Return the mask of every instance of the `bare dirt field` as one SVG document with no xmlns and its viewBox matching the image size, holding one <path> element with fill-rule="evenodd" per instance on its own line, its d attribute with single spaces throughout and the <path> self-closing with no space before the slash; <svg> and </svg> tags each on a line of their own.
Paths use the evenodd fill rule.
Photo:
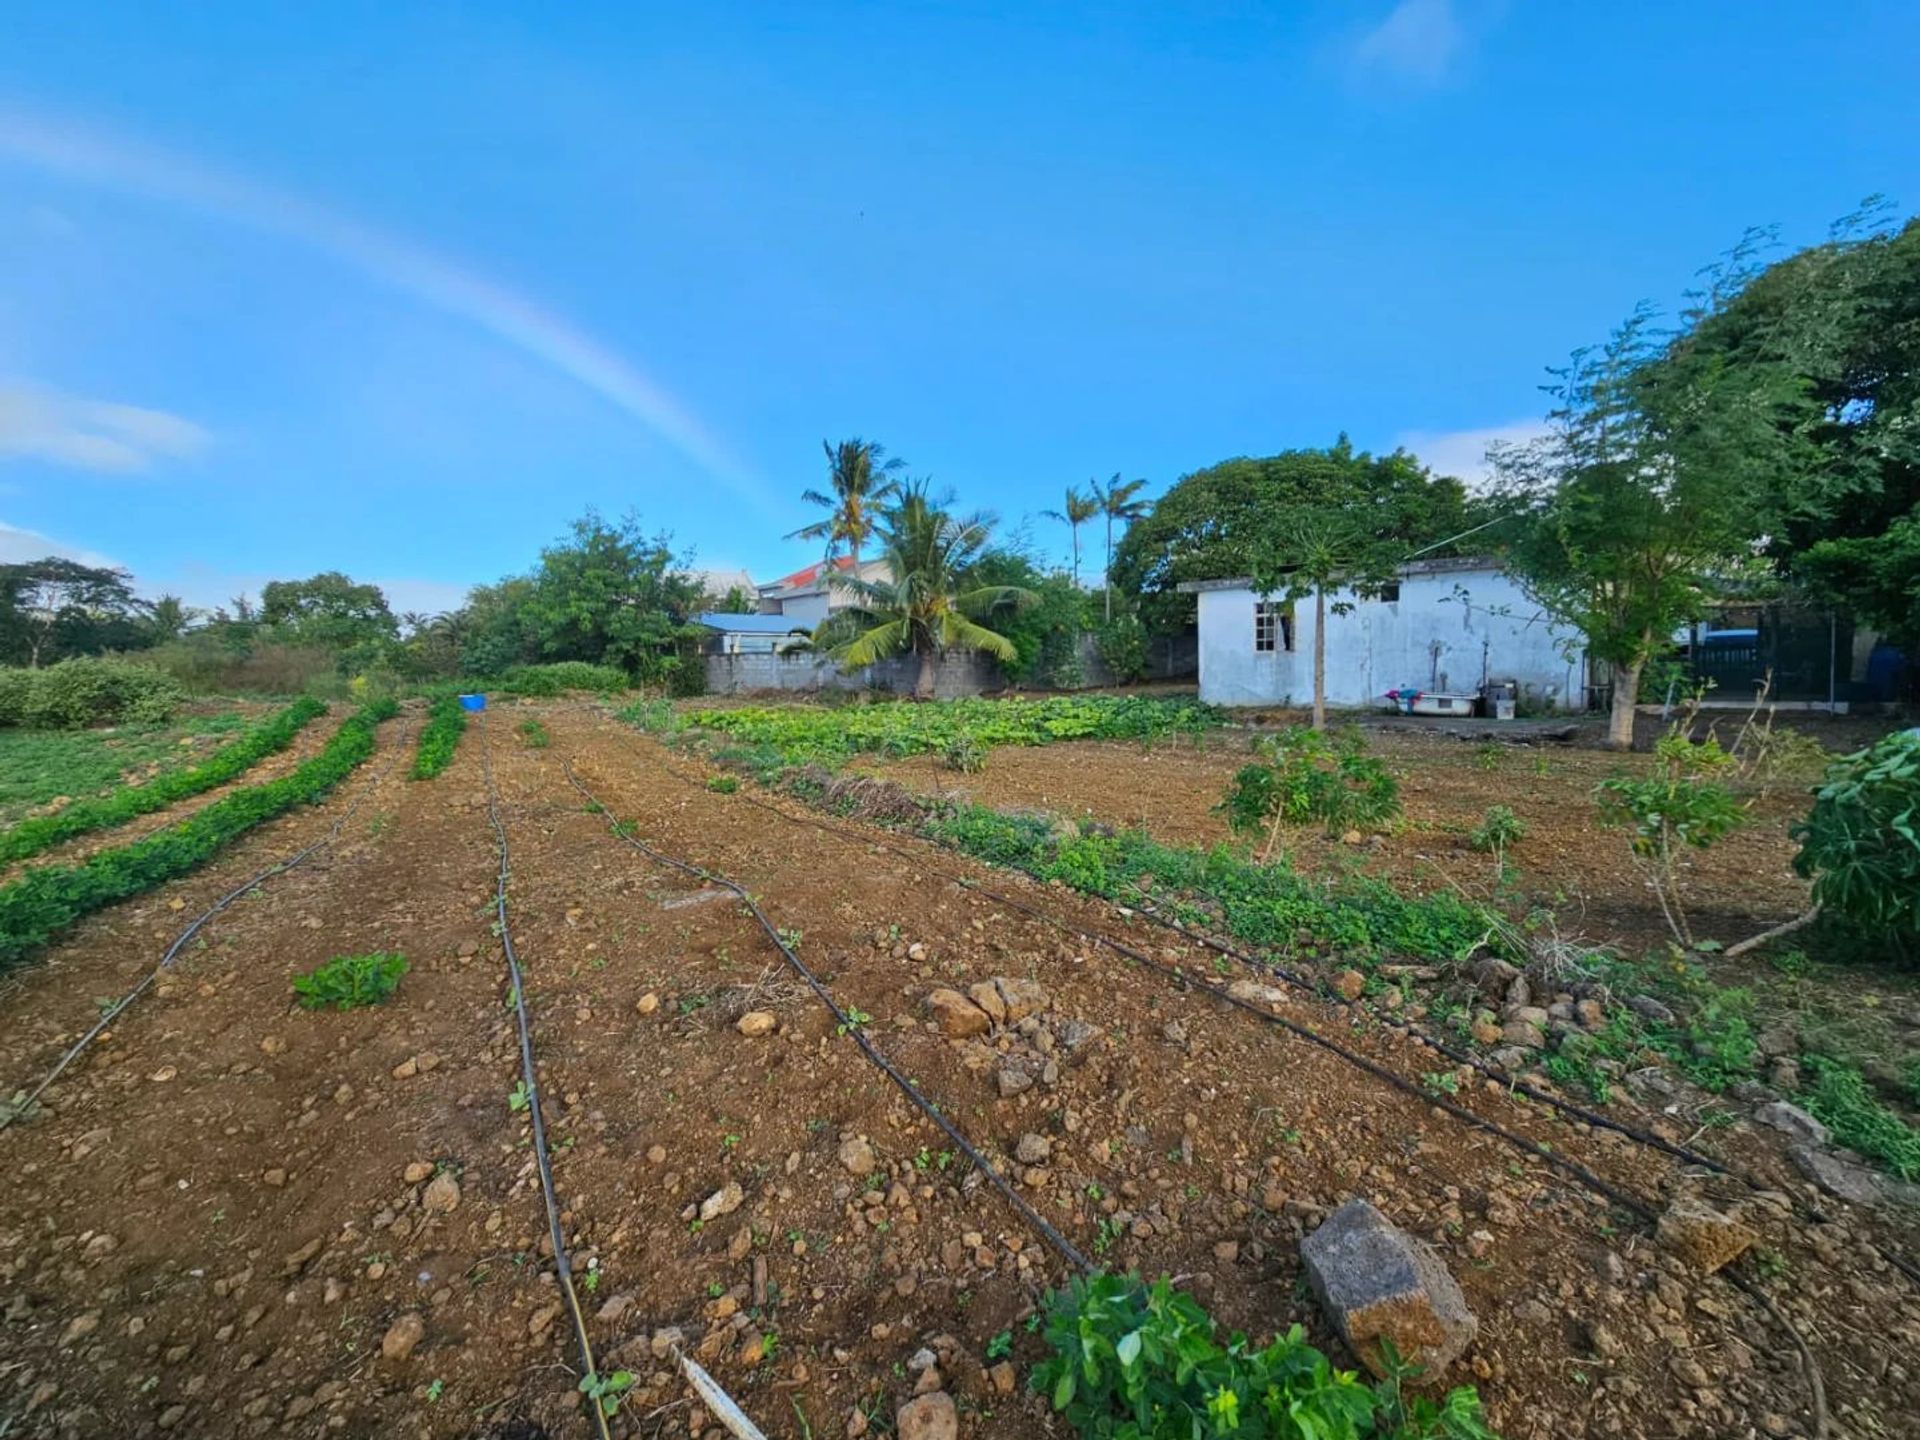
<svg viewBox="0 0 1920 1440">
<path fill-rule="evenodd" d="M 1332 1207 L 1360 1195 L 1439 1248 L 1479 1318 L 1479 1338 L 1452 1376 L 1477 1382 L 1496 1429 L 1520 1437 L 1813 1435 L 1809 1382 L 1778 1319 L 1722 1278 L 1697 1276 L 1564 1170 L 1245 1013 L 1085 939 L 1091 930 L 1206 976 L 1205 954 L 1120 912 L 850 821 L 824 826 L 792 801 L 707 791 L 701 765 L 580 706 L 496 709 L 438 781 L 406 781 L 403 721 L 386 725 L 381 752 L 324 805 L 268 823 L 200 873 L 96 917 L 1 988 L 0 1089 L 28 1085 L 211 899 L 359 806 L 338 844 L 214 920 L 171 973 L 0 1141 L 11 1183 L 0 1196 L 0 1435 L 570 1436 L 591 1434 L 575 1393 L 579 1362 L 551 1267 L 493 899 L 498 859 L 486 809 L 488 758 L 511 848 L 510 927 L 526 978 L 561 1219 L 601 1368 L 635 1373 L 611 1428 L 631 1436 L 721 1434 L 671 1368 L 677 1346 L 702 1362 L 770 1436 L 884 1434 L 931 1355 L 969 1438 L 1067 1434 L 1023 1381 L 1042 1349 L 1024 1322 L 1072 1266 L 861 1053 L 734 898 L 623 846 L 609 818 L 656 847 L 739 880 L 886 1055 L 1079 1251 L 1105 1266 L 1181 1276 L 1225 1324 L 1263 1336 L 1294 1321 L 1349 1364 L 1304 1288 L 1296 1244 Z M 1682 1193 L 1737 1207 L 1771 1261 L 1772 1298 L 1818 1359 L 1836 1436 L 1920 1434 L 1920 1294 L 1870 1244 L 1915 1251 L 1896 1220 L 1827 1200 L 1828 1224 L 1795 1218 L 1810 1191 L 1773 1142 L 1741 1122 L 1713 1137 L 1723 1156 L 1760 1180 L 1759 1193 L 1471 1082 L 1457 1100 L 1656 1209 Z M 1418 885 L 1485 867 L 1455 831 L 1496 799 L 1536 826 L 1518 857 L 1528 880 L 1598 914 L 1646 910 L 1626 875 L 1593 864 L 1585 792 L 1611 761 L 1555 751 L 1542 777 L 1526 751 L 1483 771 L 1471 745 L 1423 738 L 1406 744 L 1455 747 L 1406 789 L 1411 826 L 1374 853 L 1334 842 L 1301 848 L 1303 864 L 1376 863 Z M 952 777 L 915 760 L 878 768 L 1002 804 L 1044 806 L 1199 842 L 1222 836 L 1209 811 L 1245 745 L 1228 736 L 1201 748 L 1082 745 L 993 752 L 984 776 Z M 1777 840 L 1757 830 L 1702 864 L 1700 928 L 1733 937 L 1795 908 Z M 294 1009 L 289 980 L 335 955 L 401 950 L 413 967 L 387 1005 L 345 1013 Z M 1294 996 L 1280 1011 L 1416 1084 L 1444 1061 L 1337 1008 Z M 952 1040 L 927 1019 L 930 989 L 1009 980 L 1031 1011 L 984 1035 Z M 1620 1114 L 1678 1140 L 1697 1139 L 1695 1118 L 1622 1103 Z M 552 744 L 530 750 L 512 732 L 522 714 L 543 719 Z M 568 763 L 608 813 L 595 812 L 567 780 Z M 740 1033 L 747 1012 L 771 1012 L 769 1033 Z"/>
</svg>

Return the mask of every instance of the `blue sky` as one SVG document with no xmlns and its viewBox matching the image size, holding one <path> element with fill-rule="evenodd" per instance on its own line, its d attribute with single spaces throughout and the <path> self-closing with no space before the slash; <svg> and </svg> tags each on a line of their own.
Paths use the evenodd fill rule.
<svg viewBox="0 0 1920 1440">
<path fill-rule="evenodd" d="M 1920 10 L 1909 3 L 1523 4 L 1493 0 L 1136 4 L 489 5 L 163 6 L 10 0 L 0 54 L 0 559 L 59 551 L 113 560 L 202 604 L 276 578 L 336 567 L 387 584 L 398 608 L 442 608 L 472 583 L 520 569 L 585 506 L 637 511 L 711 566 L 745 566 L 764 579 L 817 557 L 781 535 L 809 519 L 795 497 L 822 477 L 821 438 L 868 435 L 1014 526 L 1090 476 L 1122 471 L 1153 486 L 1227 456 L 1328 442 L 1343 429 L 1369 448 L 1403 443 L 1456 474 L 1539 414 L 1542 371 L 1647 298 L 1671 305 L 1696 270 L 1755 223 L 1805 244 L 1869 192 L 1920 206 Z"/>
</svg>

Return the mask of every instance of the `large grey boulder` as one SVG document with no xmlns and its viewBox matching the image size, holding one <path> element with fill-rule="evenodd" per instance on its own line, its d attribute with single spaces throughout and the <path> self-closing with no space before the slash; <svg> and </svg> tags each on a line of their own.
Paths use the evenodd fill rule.
<svg viewBox="0 0 1920 1440">
<path fill-rule="evenodd" d="M 1755 1119 L 1760 1123 L 1782 1132 L 1792 1140 L 1817 1145 L 1825 1145 L 1829 1137 L 1828 1127 L 1815 1117 L 1800 1107 L 1785 1101 L 1776 1101 L 1760 1106 L 1755 1113 Z"/>
<path fill-rule="evenodd" d="M 1357 1199 L 1342 1206 L 1301 1243 L 1301 1255 L 1313 1292 L 1354 1354 L 1378 1377 L 1387 1374 L 1379 1341 L 1390 1340 L 1403 1361 L 1420 1363 L 1431 1377 L 1443 1370 L 1474 1340 L 1478 1324 L 1456 1282 L 1432 1248 L 1395 1227 L 1373 1205 Z"/>
</svg>

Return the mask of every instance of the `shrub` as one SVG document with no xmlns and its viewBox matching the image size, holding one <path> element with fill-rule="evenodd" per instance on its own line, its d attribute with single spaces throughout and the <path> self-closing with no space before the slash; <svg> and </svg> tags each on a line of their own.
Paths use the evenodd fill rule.
<svg viewBox="0 0 1920 1440">
<path fill-rule="evenodd" d="M 943 750 L 943 762 L 947 768 L 961 773 L 974 774 L 984 770 L 987 756 L 986 748 L 971 736 L 961 735 L 949 740 Z"/>
<path fill-rule="evenodd" d="M 410 773 L 412 779 L 421 780 L 433 779 L 442 773 L 452 761 L 467 722 L 467 714 L 456 696 L 447 695 L 430 702 L 428 719 L 420 734 L 415 757 Z"/>
<path fill-rule="evenodd" d="M 1281 826 L 1319 821 L 1333 834 L 1352 828 L 1381 829 L 1401 814 L 1397 780 L 1381 761 L 1364 754 L 1357 732 L 1337 742 L 1318 730 L 1296 726 L 1264 739 L 1259 745 L 1267 760 L 1241 768 L 1216 811 L 1224 814 L 1231 828 L 1241 834 L 1267 833 L 1261 859 L 1271 857 Z"/>
<path fill-rule="evenodd" d="M 1118 682 L 1127 683 L 1144 679 L 1149 669 L 1148 636 L 1144 625 L 1136 615 L 1120 614 L 1101 626 L 1095 634 L 1099 656 Z"/>
<path fill-rule="evenodd" d="M 54 814 L 27 819 L 0 835 L 0 864 L 27 858 L 64 839 L 120 824 L 232 780 L 266 757 L 286 748 L 304 727 L 327 710 L 322 702 L 304 697 L 232 743 L 218 750 L 197 766 L 164 774 L 144 785 L 123 787 L 101 797 L 79 800 Z"/>
<path fill-rule="evenodd" d="M 47 729 L 76 729 L 98 724 L 160 723 L 173 717 L 185 695 L 175 679 L 159 670 L 113 658 L 80 657 L 37 670 L 8 670 L 0 687 L 0 723 Z"/>
<path fill-rule="evenodd" d="M 507 672 L 491 687 L 503 693 L 539 698 L 552 697 L 568 691 L 588 691 L 596 693 L 608 693 L 628 689 L 628 676 L 619 667 L 592 664 L 580 661 L 565 661 L 548 664 L 515 666 Z"/>
<path fill-rule="evenodd" d="M 293 988 L 302 1007 L 311 1010 L 331 1007 L 342 1011 L 383 1002 L 393 994 L 410 965 L 401 953 L 378 952 L 357 956 L 340 956 L 293 980 Z"/>
<path fill-rule="evenodd" d="M 1680 943 L 1690 947 L 1694 940 L 1682 903 L 1676 864 L 1681 847 L 1706 848 L 1745 822 L 1745 812 L 1725 785 L 1714 778 L 1733 762 L 1715 739 L 1695 745 L 1678 726 L 1656 743 L 1654 772 L 1646 778 L 1613 777 L 1598 784 L 1594 793 L 1603 823 L 1631 827 L 1630 845 L 1634 857 L 1645 865 L 1669 928 Z"/>
<path fill-rule="evenodd" d="M 1904 731 L 1831 765 L 1807 816 L 1789 831 L 1801 847 L 1793 862 L 1797 872 L 1812 879 L 1812 899 L 1822 911 L 1852 923 L 1909 956 L 1920 951 L 1920 734 Z"/>
<path fill-rule="evenodd" d="M 1283 1440 L 1492 1440 L 1472 1387 L 1457 1387 L 1440 1402 L 1404 1395 L 1402 1381 L 1412 1370 L 1397 1366 L 1386 1380 L 1370 1387 L 1351 1372 L 1336 1370 L 1295 1325 L 1258 1350 L 1237 1333 L 1222 1346 L 1213 1320 L 1194 1298 L 1163 1278 L 1148 1286 L 1137 1277 L 1094 1274 L 1050 1296 L 1044 1338 L 1052 1354 L 1033 1371 L 1032 1384 L 1088 1440 L 1190 1440 L 1199 1436 Z"/>
<path fill-rule="evenodd" d="M 1469 835 L 1470 844 L 1476 851 L 1495 854 L 1497 864 L 1503 859 L 1505 852 L 1525 836 L 1526 826 L 1509 806 L 1495 804 L 1487 809 L 1480 824 Z"/>
</svg>

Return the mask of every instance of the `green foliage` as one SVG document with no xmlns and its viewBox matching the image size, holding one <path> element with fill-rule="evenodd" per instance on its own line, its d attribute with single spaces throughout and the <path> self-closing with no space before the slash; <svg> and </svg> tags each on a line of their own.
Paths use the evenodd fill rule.
<svg viewBox="0 0 1920 1440">
<path fill-rule="evenodd" d="M 627 674 L 616 666 L 592 664 L 582 661 L 564 661 L 555 663 L 516 666 L 509 669 L 489 688 L 505 694 L 539 698 L 555 697 L 570 691 L 587 691 L 599 694 L 610 694 L 627 689 L 629 685 Z"/>
<path fill-rule="evenodd" d="M 0 665 L 48 666 L 64 658 L 145 646 L 162 637 L 153 622 L 159 606 L 150 606 L 133 596 L 130 573 L 122 569 L 90 567 L 65 557 L 49 556 L 31 562 L 0 564 Z"/>
<path fill-rule="evenodd" d="M 721 794 L 731 794 L 736 793 L 739 787 L 738 779 L 730 775 L 716 775 L 708 778 L 705 788 L 711 792 Z"/>
<path fill-rule="evenodd" d="M 1790 828 L 1801 847 L 1793 862 L 1797 872 L 1812 879 L 1812 899 L 1826 913 L 1858 926 L 1864 933 L 1908 955 L 1920 953 L 1920 735 L 1902 732 L 1832 764 L 1806 818 Z"/>
<path fill-rule="evenodd" d="M 229 735 L 245 727 L 245 716 L 224 710 L 217 713 L 191 716 L 167 726 L 129 726 L 103 730 L 51 731 L 0 730 L 0 816 L 10 817 L 59 797 L 92 797 L 123 785 L 128 773 L 162 770 L 191 759 L 198 752 L 187 743 L 197 736 Z"/>
<path fill-rule="evenodd" d="M 969 572 L 965 583 L 970 587 L 1015 587 L 1033 597 L 1026 603 L 996 612 L 993 627 L 1014 646 L 1014 655 L 1000 663 L 1005 675 L 1017 684 L 1066 689 L 1077 688 L 1084 678 L 1079 656 L 1079 637 L 1089 629 L 1089 596 L 1064 574 L 1043 572 L 1026 554 L 1008 546 L 998 546 L 985 553 Z"/>
<path fill-rule="evenodd" d="M 797 705 L 697 711 L 690 717 L 693 724 L 749 742 L 776 746 L 789 761 L 837 763 L 857 753 L 880 753 L 899 756 L 943 750 L 953 740 L 964 736 L 985 749 L 1004 744 L 1033 745 L 1088 738 L 1149 740 L 1199 731 L 1219 722 L 1216 711 L 1186 699 L 1081 696 L 1037 699 L 970 699 L 928 704 L 877 704 L 836 708 Z"/>
<path fill-rule="evenodd" d="M 293 988 L 302 1007 L 311 1010 L 330 1007 L 343 1011 L 383 1002 L 395 992 L 409 965 L 402 954 L 395 952 L 377 952 L 354 956 L 340 956 L 293 980 Z"/>
<path fill-rule="evenodd" d="M 1086 1440 L 1199 1440 L 1203 1437 L 1240 1437 L 1244 1440 L 1388 1440 L 1491 1440 L 1472 1389 L 1456 1388 L 1442 1404 L 1404 1397 L 1401 1370 L 1379 1386 L 1367 1386 L 1353 1373 L 1335 1369 L 1296 1325 L 1260 1349 L 1237 1333 L 1221 1345 L 1214 1321 L 1190 1294 L 1175 1289 L 1164 1277 L 1149 1286 L 1136 1277 L 1101 1274 L 1076 1279 L 1049 1298 L 1044 1338 L 1052 1354 L 1033 1371 L 1032 1383 Z"/>
<path fill-rule="evenodd" d="M 701 599 L 697 583 L 685 573 L 667 532 L 646 536 L 637 516 L 629 514 L 615 525 L 591 510 L 572 525 L 569 537 L 544 550 L 530 584 L 515 596 L 518 626 L 525 641 L 546 659 L 582 661 L 615 668 L 646 681 L 662 681 L 677 667 L 676 644 Z"/>
<path fill-rule="evenodd" d="M 1096 632 L 1096 642 L 1101 659 L 1119 683 L 1129 683 L 1144 679 L 1148 671 L 1148 633 L 1139 616 L 1131 611 L 1124 611 L 1102 624 Z"/>
<path fill-rule="evenodd" d="M 0 725 L 45 729 L 72 729 L 101 724 L 158 723 L 171 719 L 185 695 L 172 676 L 147 666 L 112 658 L 71 658 L 41 669 L 0 669 Z"/>
<path fill-rule="evenodd" d="M 942 748 L 942 759 L 946 767 L 957 772 L 970 774 L 982 772 L 986 767 L 987 749 L 979 740 L 970 735 L 961 734 L 949 739 Z"/>
<path fill-rule="evenodd" d="M 605 1375 L 590 1373 L 580 1380 L 577 1387 L 588 1403 L 598 1408 L 603 1417 L 611 1417 L 617 1413 L 623 1396 L 635 1384 L 635 1377 L 630 1371 L 620 1370 Z"/>
<path fill-rule="evenodd" d="M 1222 802 L 1216 807 L 1237 834 L 1268 836 L 1262 857 L 1271 856 L 1280 826 L 1320 823 L 1331 833 L 1384 828 L 1400 815 L 1398 782 L 1382 761 L 1364 754 L 1364 739 L 1354 730 L 1336 738 L 1314 729 L 1295 726 L 1261 739 L 1259 747 L 1267 759 L 1237 771 Z"/>
<path fill-rule="evenodd" d="M 1632 853 L 1645 864 L 1670 927 L 1679 943 L 1689 946 L 1694 942 L 1681 900 L 1676 864 L 1680 847 L 1707 848 L 1743 823 L 1747 815 L 1725 784 L 1714 778 L 1731 764 L 1731 759 L 1713 738 L 1695 745 L 1678 726 L 1656 743 L 1654 769 L 1644 778 L 1618 776 L 1602 781 L 1594 791 L 1603 824 L 1629 827 Z"/>
<path fill-rule="evenodd" d="M 263 587 L 259 615 L 260 623 L 277 631 L 283 642 L 338 651 L 394 640 L 398 626 L 382 591 L 375 585 L 355 582 L 343 573 L 332 570 L 301 581 L 274 581 Z"/>
<path fill-rule="evenodd" d="M 1806 1056 L 1804 1061 L 1812 1076 L 1812 1082 L 1799 1097 L 1806 1109 L 1829 1127 L 1835 1141 L 1867 1157 L 1904 1180 L 1920 1180 L 1920 1130 L 1899 1117 L 1872 1095 L 1858 1069 L 1825 1056 Z"/>
<path fill-rule="evenodd" d="M 374 752 L 376 724 L 398 712 L 394 701 L 382 700 L 366 706 L 342 724 L 319 754 L 282 778 L 238 790 L 208 806 L 181 823 L 122 847 L 103 851 L 72 867 L 50 866 L 32 870 L 0 889 L 0 970 L 15 964 L 81 917 L 196 869 L 253 827 L 301 804 L 317 801 Z"/>
<path fill-rule="evenodd" d="M 467 723 L 467 714 L 456 696 L 446 695 L 432 701 L 429 707 L 428 718 L 420 733 L 410 775 L 415 781 L 437 778 L 451 762 Z"/>
<path fill-rule="evenodd" d="M 1150 514 L 1133 524 L 1116 548 L 1112 568 L 1113 585 L 1124 595 L 1140 597 L 1140 614 L 1150 630 L 1161 632 L 1193 620 L 1194 598 L 1176 593 L 1179 582 L 1251 574 L 1267 559 L 1275 528 L 1295 511 L 1346 511 L 1359 521 L 1380 551 L 1392 559 L 1467 529 L 1465 492 L 1458 480 L 1433 476 L 1405 452 L 1377 457 L 1356 451 L 1343 440 L 1327 450 L 1290 450 L 1270 457 L 1232 459 L 1183 477 L 1155 503 Z"/>
<path fill-rule="evenodd" d="M 127 822 L 234 779 L 267 756 L 286 748 L 302 728 L 327 710 L 322 702 L 304 697 L 231 744 L 224 747 L 196 766 L 166 773 L 143 785 L 121 788 L 105 796 L 78 800 L 55 814 L 28 819 L 0 835 L 0 864 L 27 858 L 65 839 Z"/>
<path fill-rule="evenodd" d="M 1487 809 L 1480 823 L 1471 833 L 1469 838 L 1472 846 L 1477 851 L 1502 855 L 1525 836 L 1527 828 L 1511 808 L 1504 805 L 1494 805 Z"/>
<path fill-rule="evenodd" d="M 530 717 L 523 720 L 515 727 L 523 742 L 529 749 L 546 749 L 552 743 L 550 734 L 542 722 L 536 718 Z"/>
</svg>

